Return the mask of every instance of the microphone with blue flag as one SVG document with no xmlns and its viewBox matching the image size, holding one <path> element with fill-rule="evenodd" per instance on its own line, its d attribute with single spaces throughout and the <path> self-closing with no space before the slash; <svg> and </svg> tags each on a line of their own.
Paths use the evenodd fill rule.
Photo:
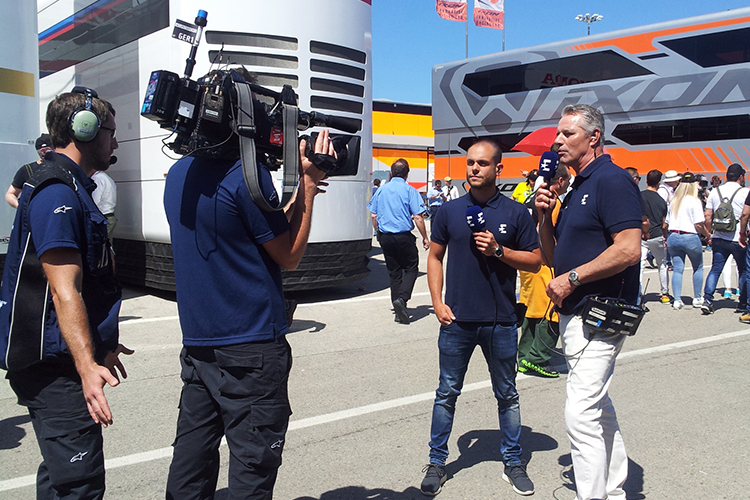
<svg viewBox="0 0 750 500">
<path fill-rule="evenodd" d="M 550 151 L 546 151 L 541 156 L 538 171 L 539 176 L 543 177 L 548 188 L 555 173 L 559 164 L 559 157 L 557 153 Z"/>
<path fill-rule="evenodd" d="M 483 212 L 481 208 L 476 205 L 474 205 L 467 208 L 466 213 L 466 217 L 467 223 L 471 229 L 473 233 L 482 232 L 485 230 L 486 224 Z"/>
</svg>

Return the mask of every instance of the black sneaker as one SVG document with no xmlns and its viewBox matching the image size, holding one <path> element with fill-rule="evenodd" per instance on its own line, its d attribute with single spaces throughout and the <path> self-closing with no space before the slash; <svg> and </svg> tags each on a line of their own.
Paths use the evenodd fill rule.
<svg viewBox="0 0 750 500">
<path fill-rule="evenodd" d="M 507 466 L 506 464 L 502 478 L 513 486 L 514 491 L 519 494 L 526 496 L 534 494 L 534 486 L 532 482 L 529 478 L 523 466 L 519 465 Z"/>
<path fill-rule="evenodd" d="M 422 493 L 427 496 L 434 496 L 440 493 L 442 486 L 447 479 L 447 475 L 445 471 L 445 467 L 437 464 L 427 464 L 422 471 L 426 473 L 420 488 Z"/>
<path fill-rule="evenodd" d="M 522 359 L 520 364 L 527 369 L 526 372 L 533 372 L 544 377 L 553 378 L 559 377 L 559 372 L 553 369 L 548 365 L 537 365 Z M 520 366 L 519 369 L 520 372 Z"/>
<path fill-rule="evenodd" d="M 392 302 L 394 309 L 397 318 L 401 324 L 409 324 L 410 322 L 409 316 L 407 311 L 405 302 L 403 298 L 399 298 Z"/>
<path fill-rule="evenodd" d="M 709 315 L 713 313 L 714 309 L 711 303 L 711 302 L 708 301 L 704 299 L 704 301 L 702 305 L 701 306 L 701 311 L 703 315 Z"/>
</svg>

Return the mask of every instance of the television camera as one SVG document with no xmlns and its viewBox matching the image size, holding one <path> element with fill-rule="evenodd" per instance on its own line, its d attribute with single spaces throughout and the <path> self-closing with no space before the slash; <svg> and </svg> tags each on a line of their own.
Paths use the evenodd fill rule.
<svg viewBox="0 0 750 500">
<path fill-rule="evenodd" d="M 151 73 L 141 111 L 141 115 L 172 131 L 175 138 L 166 146 L 178 154 L 241 160 L 246 184 L 254 201 L 265 211 L 281 210 L 288 204 L 298 183 L 299 167 L 298 139 L 306 139 L 307 147 L 306 156 L 329 176 L 357 175 L 361 137 L 355 135 L 330 134 L 336 156 L 314 154 L 313 147 L 317 133 L 299 137 L 297 132 L 318 126 L 336 129 L 353 134 L 360 129 L 360 120 L 326 115 L 316 111 L 307 112 L 298 109 L 296 92 L 286 84 L 280 93 L 253 83 L 251 74 L 243 68 L 212 71 L 196 81 L 191 79 L 196 54 L 203 28 L 207 25 L 207 13 L 200 10 L 195 20 L 195 26 L 179 21 L 177 28 L 196 28 L 188 39 L 192 44 L 183 78 L 167 70 L 158 70 Z M 275 204 L 260 191 L 259 172 L 260 164 L 273 171 L 283 167 L 283 195 Z"/>
</svg>

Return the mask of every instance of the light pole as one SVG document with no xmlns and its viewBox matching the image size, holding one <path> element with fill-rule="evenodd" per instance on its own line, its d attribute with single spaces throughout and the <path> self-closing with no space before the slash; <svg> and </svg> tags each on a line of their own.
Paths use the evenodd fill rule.
<svg viewBox="0 0 750 500">
<path fill-rule="evenodd" d="M 590 29 L 591 23 L 602 20 L 603 16 L 596 13 L 592 15 L 588 13 L 584 15 L 576 15 L 575 20 L 587 23 L 587 35 L 590 35 Z"/>
</svg>

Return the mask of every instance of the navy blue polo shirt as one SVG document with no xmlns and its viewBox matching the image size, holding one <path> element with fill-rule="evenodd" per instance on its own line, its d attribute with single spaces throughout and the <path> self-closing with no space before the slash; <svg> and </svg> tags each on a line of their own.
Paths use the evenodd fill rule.
<svg viewBox="0 0 750 500">
<path fill-rule="evenodd" d="M 119 286 L 115 282 L 109 246 L 106 237 L 106 220 L 89 196 L 96 186 L 84 173 L 78 165 L 65 155 L 50 152 L 45 155 L 46 161 L 60 166 L 74 176 L 77 193 L 69 186 L 60 182 L 44 185 L 26 205 L 33 188 L 29 183 L 24 185 L 10 238 L 4 272 L 0 304 L 10 304 L 14 302 L 21 264 L 27 250 L 25 246 L 26 236 L 29 230 L 37 258 L 41 257 L 52 249 L 67 248 L 77 250 L 81 257 L 83 277 L 82 292 L 97 362 L 103 362 L 105 355 L 117 347 L 119 334 L 118 319 L 121 303 Z M 58 360 L 67 359 L 67 348 L 60 332 L 53 301 L 48 297 L 42 357 L 47 360 Z M 1 321 L 7 326 L 10 322 L 11 307 L 2 306 Z"/>
<path fill-rule="evenodd" d="M 487 257 L 477 250 L 471 230 L 467 224 L 466 211 L 470 206 L 479 205 L 482 209 L 486 223 L 486 229 L 492 232 L 499 245 L 516 250 L 532 251 L 538 248 L 538 235 L 531 216 L 523 205 L 504 196 L 498 191 L 486 204 L 477 204 L 470 193 L 444 204 L 433 221 L 431 238 L 433 242 L 447 246 L 446 287 L 445 302 L 451 309 L 458 321 L 499 323 L 512 324 L 516 322 L 515 306 L 516 302 L 515 294 L 517 270 L 494 257 Z"/>
<path fill-rule="evenodd" d="M 554 266 L 556 274 L 560 275 L 595 259 L 613 243 L 611 235 L 626 229 L 641 228 L 642 220 L 642 201 L 640 192 L 628 173 L 612 162 L 610 156 L 605 154 L 598 157 L 577 176 L 562 205 L 555 232 L 557 242 L 554 254 Z M 637 300 L 639 284 L 639 264 L 634 264 L 614 276 L 579 286 L 564 300 L 560 313 L 573 314 L 582 306 L 587 295 L 596 295 L 604 297 L 619 298 L 634 305 Z"/>
<path fill-rule="evenodd" d="M 186 157 L 174 163 L 168 174 L 165 187 L 164 204 L 170 228 L 175 271 L 178 308 L 183 335 L 183 344 L 189 346 L 218 346 L 273 339 L 288 332 L 280 268 L 261 245 L 290 230 L 284 211 L 264 212 L 253 201 L 245 184 L 240 162 L 202 158 Z M 273 188 L 270 174 L 262 168 L 261 182 L 264 193 L 271 193 Z"/>
</svg>

